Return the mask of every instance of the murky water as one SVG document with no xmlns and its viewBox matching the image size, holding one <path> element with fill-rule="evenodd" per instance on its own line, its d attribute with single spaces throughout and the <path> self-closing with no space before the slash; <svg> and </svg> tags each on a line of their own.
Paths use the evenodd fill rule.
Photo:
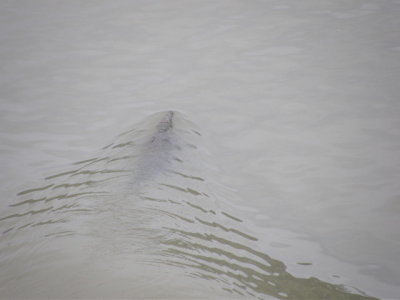
<svg viewBox="0 0 400 300">
<path fill-rule="evenodd" d="M 400 3 L 396 1 L 133 1 L 2 1 L 0 5 L 0 106 L 1 218 L 0 269 L 0 295 L 5 298 L 82 297 L 187 297 L 330 298 L 398 298 L 400 293 L 399 183 L 400 159 L 398 80 L 400 72 Z"/>
</svg>

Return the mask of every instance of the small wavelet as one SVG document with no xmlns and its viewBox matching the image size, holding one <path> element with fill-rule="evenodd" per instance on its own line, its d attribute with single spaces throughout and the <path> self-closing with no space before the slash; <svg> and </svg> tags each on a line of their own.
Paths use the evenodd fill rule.
<svg viewBox="0 0 400 300">
<path fill-rule="evenodd" d="M 211 165 L 207 152 L 203 147 L 202 135 L 197 127 L 179 112 L 168 111 L 153 115 L 130 130 L 119 135 L 114 142 L 103 148 L 93 157 L 74 163 L 71 168 L 45 178 L 45 184 L 26 189 L 18 193 L 16 200 L 0 218 L 1 238 L 0 254 L 0 278 L 0 294 L 7 298 L 59 298 L 94 297 L 105 291 L 114 291 L 110 298 L 129 297 L 160 297 L 154 287 L 158 286 L 167 292 L 168 297 L 180 296 L 186 298 L 193 296 L 196 288 L 208 287 L 215 292 L 215 297 L 242 297 L 290 299 L 374 299 L 363 294 L 350 292 L 345 286 L 331 284 L 315 278 L 298 278 L 287 272 L 284 262 L 272 258 L 259 246 L 258 238 L 246 225 L 246 221 L 228 205 L 228 200 L 221 201 L 225 194 Z M 188 286 L 175 289 L 179 277 Z M 141 278 L 153 278 L 147 282 Z M 299 265 L 310 265 L 307 261 Z"/>
</svg>

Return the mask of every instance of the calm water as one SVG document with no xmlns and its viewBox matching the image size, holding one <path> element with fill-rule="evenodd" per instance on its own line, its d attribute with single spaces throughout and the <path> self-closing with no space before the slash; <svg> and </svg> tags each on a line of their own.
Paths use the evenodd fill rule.
<svg viewBox="0 0 400 300">
<path fill-rule="evenodd" d="M 8 1 L 0 0 L 0 188 L 0 295 L 7 298 L 80 297 L 187 297 L 329 298 L 400 298 L 400 155 L 400 104 L 399 100 L 400 54 L 400 1 L 189 1 Z"/>
</svg>

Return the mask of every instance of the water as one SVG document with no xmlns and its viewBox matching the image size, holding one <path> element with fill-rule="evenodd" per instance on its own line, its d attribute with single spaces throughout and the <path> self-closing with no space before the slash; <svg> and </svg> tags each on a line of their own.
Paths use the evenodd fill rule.
<svg viewBox="0 0 400 300">
<path fill-rule="evenodd" d="M 374 299 L 356 294 L 344 286 L 330 284 L 315 278 L 304 278 L 296 277 L 287 272 L 285 264 L 267 255 L 264 247 L 228 201 L 235 196 L 217 183 L 218 177 L 201 144 L 201 132 L 179 112 L 167 111 L 155 115 L 133 129 L 120 135 L 116 141 L 106 146 L 95 157 L 74 163 L 74 168 L 45 178 L 45 185 L 19 192 L 20 200 L 11 205 L 10 213 L 1 218 L 3 248 L 1 292 L 2 297 L 45 298 L 64 297 L 69 298 L 118 297 L 160 297 L 185 298 L 210 296 L 227 298 L 236 297 L 316 298 L 349 299 Z M 165 276 L 173 278 L 165 282 Z"/>
<path fill-rule="evenodd" d="M 399 264 L 399 142 L 399 49 L 399 2 L 393 1 L 207 1 L 115 1 L 111 2 L 1 1 L 0 52 L 1 63 L 0 88 L 1 217 L 20 215 L 2 221 L 2 232 L 15 227 L 1 236 L 1 267 L 0 278 L 2 295 L 36 297 L 60 295 L 171 297 L 225 297 L 237 296 L 309 298 L 310 286 L 318 286 L 318 297 L 328 289 L 348 298 L 361 293 L 380 298 L 398 298 L 400 281 Z M 141 122 L 156 111 L 180 110 L 177 134 L 170 144 L 183 147 L 181 151 L 160 142 L 162 151 L 144 151 L 134 146 L 101 149 L 114 141 L 119 133 L 134 130 L 118 139 L 140 141 L 152 136 L 158 120 Z M 28 213 L 49 208 L 53 210 L 68 204 L 76 206 L 77 211 Z M 52 177 L 69 171 L 105 171 L 112 166 L 114 171 Z M 185 157 L 186 164 L 169 163 L 176 152 Z M 198 266 L 202 260 L 202 270 L 184 264 L 190 258 Z M 143 197 L 186 203 L 181 205 L 163 201 L 145 201 Z M 200 208 L 191 207 L 198 204 L 195 192 L 202 192 Z M 24 201 L 42 198 L 46 200 L 18 205 Z M 253 279 L 243 269 L 259 273 Z M 192 128 L 202 135 L 183 133 Z M 51 186 L 28 194 L 23 191 Z M 141 177 L 141 184 L 132 186 Z"/>
</svg>

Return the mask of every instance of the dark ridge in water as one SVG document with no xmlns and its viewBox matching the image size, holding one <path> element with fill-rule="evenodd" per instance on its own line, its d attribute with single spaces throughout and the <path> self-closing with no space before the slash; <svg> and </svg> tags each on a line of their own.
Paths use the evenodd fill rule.
<svg viewBox="0 0 400 300">
<path fill-rule="evenodd" d="M 226 191 L 216 183 L 218 179 L 202 146 L 201 135 L 196 127 L 178 112 L 169 111 L 154 115 L 123 134 L 91 158 L 74 163 L 73 168 L 45 178 L 46 183 L 20 192 L 16 201 L 5 214 L 0 217 L 1 242 L 0 251 L 0 295 L 9 298 L 57 298 L 96 297 L 102 290 L 115 292 L 109 297 L 158 297 L 154 288 L 158 283 L 143 282 L 135 286 L 134 282 L 143 277 L 139 270 L 155 268 L 154 277 L 165 274 L 166 286 L 175 284 L 177 274 L 201 286 L 205 286 L 216 292 L 216 297 L 251 297 L 262 299 L 274 297 L 280 299 L 376 299 L 360 293 L 354 293 L 344 286 L 331 284 L 315 278 L 298 278 L 288 273 L 284 263 L 272 258 L 262 250 L 257 238 L 246 226 L 246 221 L 236 215 L 227 203 Z M 186 291 L 170 289 L 167 294 L 186 298 L 191 297 L 192 286 L 188 286 Z M 114 288 L 117 284 L 112 278 L 129 278 L 129 282 L 120 289 Z M 132 294 L 122 294 L 122 289 L 128 289 L 133 284 Z M 123 267 L 117 267 L 121 263 L 132 267 L 122 272 Z M 146 284 L 150 284 L 145 293 L 138 293 Z M 106 263 L 106 271 L 96 271 Z"/>
</svg>

